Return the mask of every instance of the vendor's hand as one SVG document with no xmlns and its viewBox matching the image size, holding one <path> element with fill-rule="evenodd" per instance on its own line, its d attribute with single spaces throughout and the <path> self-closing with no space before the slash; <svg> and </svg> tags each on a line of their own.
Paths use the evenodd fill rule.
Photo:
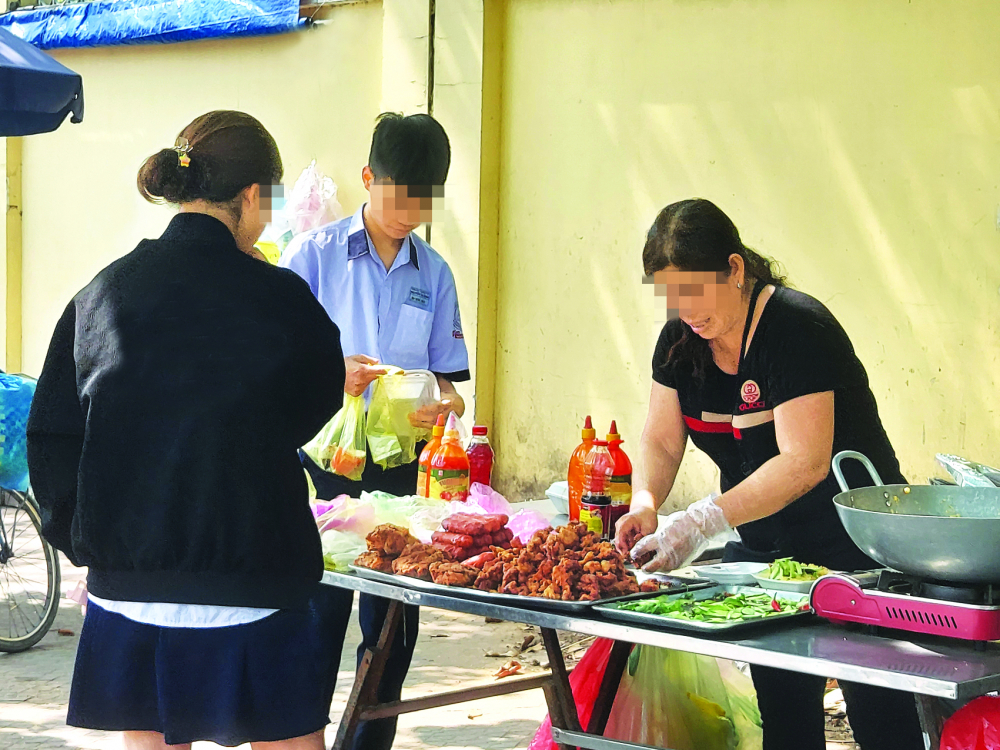
<svg viewBox="0 0 1000 750">
<path fill-rule="evenodd" d="M 658 523 L 656 511 L 648 507 L 639 507 L 620 518 L 616 524 L 615 545 L 619 552 L 627 556 L 638 540 L 656 531 Z"/>
<path fill-rule="evenodd" d="M 356 397 L 362 395 L 370 384 L 380 376 L 388 372 L 387 368 L 379 365 L 378 360 L 361 354 L 349 356 L 345 358 L 346 377 L 344 390 L 348 395 Z"/>
<path fill-rule="evenodd" d="M 722 510 L 715 502 L 717 495 L 713 494 L 691 505 L 687 510 L 675 512 L 668 516 L 658 531 L 640 540 L 631 551 L 632 559 L 639 559 L 653 552 L 655 558 L 641 568 L 646 572 L 671 571 L 688 564 L 707 548 L 711 538 L 730 529 Z"/>
<path fill-rule="evenodd" d="M 430 430 L 435 426 L 438 416 L 443 414 L 446 420 L 449 414 L 453 412 L 460 418 L 464 412 L 464 401 L 458 393 L 445 393 L 441 400 L 424 406 L 409 415 L 409 421 L 413 427 Z"/>
</svg>

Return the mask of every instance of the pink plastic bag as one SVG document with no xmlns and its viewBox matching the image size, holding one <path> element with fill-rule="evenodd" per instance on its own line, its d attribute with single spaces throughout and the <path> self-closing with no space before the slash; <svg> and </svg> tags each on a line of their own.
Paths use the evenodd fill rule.
<svg viewBox="0 0 1000 750">
<path fill-rule="evenodd" d="M 326 504 L 328 508 L 315 520 L 321 533 L 330 530 L 334 530 L 352 533 L 364 537 L 374 529 L 377 525 L 375 508 L 371 504 L 343 495 Z"/>
<path fill-rule="evenodd" d="M 967 704 L 948 719 L 943 728 L 940 746 L 940 750 L 1000 750 L 1000 697 L 982 696 Z"/>
<path fill-rule="evenodd" d="M 569 679 L 581 726 L 585 728 L 589 722 L 593 706 L 596 701 L 608 662 L 613 641 L 609 639 L 599 638 L 591 646 L 571 674 Z M 550 719 L 547 715 L 527 750 L 558 750 L 557 745 L 552 740 Z"/>
</svg>

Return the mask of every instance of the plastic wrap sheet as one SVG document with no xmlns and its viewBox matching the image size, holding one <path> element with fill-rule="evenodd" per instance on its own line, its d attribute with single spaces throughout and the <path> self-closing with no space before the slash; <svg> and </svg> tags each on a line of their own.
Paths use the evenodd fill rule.
<svg viewBox="0 0 1000 750">
<path fill-rule="evenodd" d="M 85 4 L 65 5 L 12 12 L 0 16 L 0 27 L 6 27 L 22 39 L 42 49 L 90 47 L 129 44 L 178 42 L 221 37 L 260 35 L 288 31 L 300 26 L 298 0 L 105 0 Z"/>
</svg>

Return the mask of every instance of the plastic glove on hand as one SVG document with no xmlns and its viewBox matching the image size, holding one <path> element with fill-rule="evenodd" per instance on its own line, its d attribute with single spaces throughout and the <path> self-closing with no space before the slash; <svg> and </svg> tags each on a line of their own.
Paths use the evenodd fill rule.
<svg viewBox="0 0 1000 750">
<path fill-rule="evenodd" d="M 713 494 L 691 505 L 688 509 L 670 514 L 657 532 L 641 539 L 630 552 L 633 559 L 640 559 L 652 553 L 655 557 L 642 568 L 645 572 L 671 571 L 688 564 L 700 555 L 709 545 L 711 538 L 730 529 L 722 510 L 715 502 L 718 495 Z"/>
</svg>

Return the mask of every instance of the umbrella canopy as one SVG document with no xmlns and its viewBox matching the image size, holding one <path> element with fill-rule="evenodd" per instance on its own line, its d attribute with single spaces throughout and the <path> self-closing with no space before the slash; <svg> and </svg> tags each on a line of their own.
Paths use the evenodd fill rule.
<svg viewBox="0 0 1000 750">
<path fill-rule="evenodd" d="M 53 131 L 62 123 L 68 113 L 72 115 L 72 123 L 82 122 L 84 106 L 82 77 L 5 29 L 0 27 L 0 136 L 19 136 Z"/>
</svg>

